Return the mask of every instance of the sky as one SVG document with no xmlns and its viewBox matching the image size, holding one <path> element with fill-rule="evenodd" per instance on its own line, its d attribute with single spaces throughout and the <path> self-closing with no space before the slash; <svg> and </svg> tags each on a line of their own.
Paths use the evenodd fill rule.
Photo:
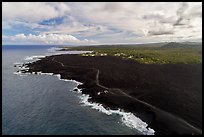
<svg viewBox="0 0 204 137">
<path fill-rule="evenodd" d="M 2 44 L 5 45 L 9 44 L 24 45 L 28 44 L 37 45 L 53 45 L 87 45 L 94 44 L 92 45 L 103 44 L 124 44 L 161 42 L 182 41 L 197 41 L 202 42 L 202 3 L 200 2 L 147 2 L 70 2 L 17 2 L 19 3 L 11 2 L 2 2 Z"/>
</svg>

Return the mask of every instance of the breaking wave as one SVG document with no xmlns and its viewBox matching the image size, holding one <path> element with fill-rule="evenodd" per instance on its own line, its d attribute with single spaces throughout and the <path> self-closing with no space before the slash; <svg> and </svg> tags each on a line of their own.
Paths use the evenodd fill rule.
<svg viewBox="0 0 204 137">
<path fill-rule="evenodd" d="M 148 126 L 148 124 L 137 117 L 132 113 L 128 112 L 124 112 L 124 111 L 120 109 L 116 110 L 106 109 L 102 106 L 102 104 L 91 102 L 90 102 L 87 100 L 91 97 L 89 95 L 81 94 L 83 95 L 79 96 L 81 100 L 81 102 L 83 105 L 84 106 L 88 106 L 99 111 L 100 112 L 102 112 L 108 115 L 117 114 L 121 116 L 121 120 L 123 124 L 124 123 L 127 126 L 131 128 L 133 128 L 137 130 L 143 134 L 146 135 L 154 135 L 155 131 L 153 129 L 149 128 L 147 128 Z"/>
<path fill-rule="evenodd" d="M 33 56 L 26 56 L 25 59 L 27 61 L 31 61 L 37 59 L 44 58 L 46 56 L 40 55 L 35 56 L 37 55 Z"/>
<path fill-rule="evenodd" d="M 22 76 L 26 76 L 29 74 L 46 75 L 50 75 L 58 77 L 59 80 L 61 80 L 75 83 L 78 85 L 71 91 L 79 93 L 80 102 L 82 105 L 83 106 L 87 106 L 99 111 L 108 115 L 117 114 L 121 116 L 121 119 L 122 123 L 131 128 L 133 128 L 145 135 L 154 135 L 155 131 L 153 129 L 149 128 L 148 129 L 148 124 L 137 117 L 132 113 L 128 112 L 126 112 L 120 109 L 116 110 L 113 110 L 104 108 L 102 104 L 87 101 L 91 98 L 89 95 L 83 94 L 82 93 L 81 89 L 78 89 L 77 86 L 82 84 L 84 84 L 75 80 L 62 79 L 60 74 L 48 73 L 37 72 L 27 73 L 23 73 L 20 71 L 30 69 L 28 68 L 27 68 L 20 63 L 13 63 L 17 65 L 20 70 L 17 70 L 19 71 L 12 73 L 14 74 Z M 25 59 L 27 62 L 31 62 L 39 60 L 42 58 L 46 57 L 44 56 L 41 55 L 37 56 L 29 56 L 25 57 Z M 51 50 L 50 48 L 50 52 L 52 52 L 52 55 L 60 54 L 59 52 L 55 53 L 53 52 L 60 49 L 58 48 L 52 48 Z M 69 54 L 76 54 L 85 53 L 83 52 L 74 52 L 76 51 L 70 52 L 69 50 Z M 49 52 L 49 48 L 48 50 Z M 87 52 L 86 50 L 85 52 Z M 91 52 L 90 50 L 89 52 Z"/>
</svg>

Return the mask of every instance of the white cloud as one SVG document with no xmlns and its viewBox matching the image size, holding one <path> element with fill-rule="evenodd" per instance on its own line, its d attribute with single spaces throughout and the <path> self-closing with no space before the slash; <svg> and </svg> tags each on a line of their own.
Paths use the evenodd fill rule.
<svg viewBox="0 0 204 137">
<path fill-rule="evenodd" d="M 3 28 L 11 29 L 15 25 L 21 25 L 29 28 L 39 36 L 45 36 L 49 39 L 51 35 L 55 34 L 59 35 L 70 34 L 82 39 L 92 39 L 101 43 L 111 43 L 128 42 L 130 43 L 139 41 L 141 42 L 154 41 L 160 42 L 160 41 L 180 40 L 181 38 L 186 40 L 202 38 L 202 2 L 195 2 L 187 3 L 177 2 L 144 2 L 120 2 L 114 3 L 110 2 L 106 3 L 105 2 L 97 3 L 93 2 L 83 3 L 84 2 L 76 3 L 72 2 L 64 3 L 45 3 L 47 2 L 39 3 L 4 3 L 2 8 L 3 16 Z M 63 16 L 63 22 L 56 25 L 44 25 L 38 23 L 41 21 L 54 18 Z M 56 39 L 57 35 L 54 39 Z"/>
<path fill-rule="evenodd" d="M 2 5 L 2 19 L 5 20 L 15 20 L 27 22 L 38 22 L 44 20 L 53 18 L 66 15 L 67 12 L 70 12 L 70 9 L 66 4 L 62 3 L 50 3 L 40 2 L 42 3 L 36 2 L 3 2 Z"/>
<path fill-rule="evenodd" d="M 95 41 L 84 39 L 85 40 L 80 40 L 75 37 L 71 35 L 61 34 L 51 34 L 35 35 L 30 34 L 28 35 L 22 34 L 18 34 L 14 36 L 4 36 L 2 37 L 5 42 L 15 43 L 20 44 L 24 43 L 29 44 L 35 43 L 40 44 L 81 44 L 94 43 Z"/>
<path fill-rule="evenodd" d="M 196 3 L 172 3 L 174 2 L 166 3 L 167 2 L 159 3 L 131 3 L 125 2 L 127 3 L 102 3 L 98 4 L 96 3 L 80 4 L 76 4 L 80 8 L 74 9 L 79 11 L 75 12 L 77 13 L 81 12 L 81 18 L 87 18 L 95 23 L 101 24 L 105 24 L 106 26 L 113 27 L 123 30 L 130 31 L 139 35 L 144 36 L 149 32 L 155 32 L 155 34 L 165 34 L 169 35 L 170 34 L 176 33 L 178 27 L 174 27 L 174 25 L 181 17 L 183 18 L 185 17 L 189 19 L 182 20 L 183 23 L 188 25 L 189 23 L 193 22 L 199 18 L 201 19 L 202 11 L 202 4 L 200 3 L 194 4 Z M 185 31 L 190 28 L 186 27 L 179 27 L 180 31 Z M 202 25 L 197 23 L 194 27 L 200 28 L 201 32 Z M 189 32 L 192 33 L 194 32 Z"/>
</svg>

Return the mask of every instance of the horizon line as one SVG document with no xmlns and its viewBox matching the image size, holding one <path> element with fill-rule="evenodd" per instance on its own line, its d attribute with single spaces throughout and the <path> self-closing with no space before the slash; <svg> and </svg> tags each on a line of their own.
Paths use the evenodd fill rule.
<svg viewBox="0 0 204 137">
<path fill-rule="evenodd" d="M 97 46 L 112 45 L 133 45 L 148 44 L 152 44 L 167 43 L 176 42 L 176 43 L 191 42 L 198 43 L 202 43 L 202 41 L 167 41 L 165 42 L 155 42 L 139 43 L 121 43 L 105 44 L 106 43 L 102 44 L 84 44 L 78 45 L 74 44 L 70 45 L 66 44 L 62 45 L 64 44 L 49 44 L 51 45 L 47 44 L 2 44 L 2 46 Z"/>
</svg>

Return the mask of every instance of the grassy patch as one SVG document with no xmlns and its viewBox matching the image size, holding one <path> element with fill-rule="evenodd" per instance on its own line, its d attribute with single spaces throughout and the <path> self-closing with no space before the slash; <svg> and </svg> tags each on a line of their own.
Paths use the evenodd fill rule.
<svg viewBox="0 0 204 137">
<path fill-rule="evenodd" d="M 96 46 L 90 46 L 86 47 L 70 47 L 66 49 L 69 50 L 90 50 L 94 53 L 90 53 L 82 54 L 82 56 L 117 56 L 123 58 L 134 60 L 135 60 L 141 63 L 150 64 L 165 64 L 169 63 L 176 64 L 189 64 L 202 63 L 202 48 L 171 48 L 151 47 L 132 47 L 110 46 L 102 46 L 104 47 Z"/>
</svg>

